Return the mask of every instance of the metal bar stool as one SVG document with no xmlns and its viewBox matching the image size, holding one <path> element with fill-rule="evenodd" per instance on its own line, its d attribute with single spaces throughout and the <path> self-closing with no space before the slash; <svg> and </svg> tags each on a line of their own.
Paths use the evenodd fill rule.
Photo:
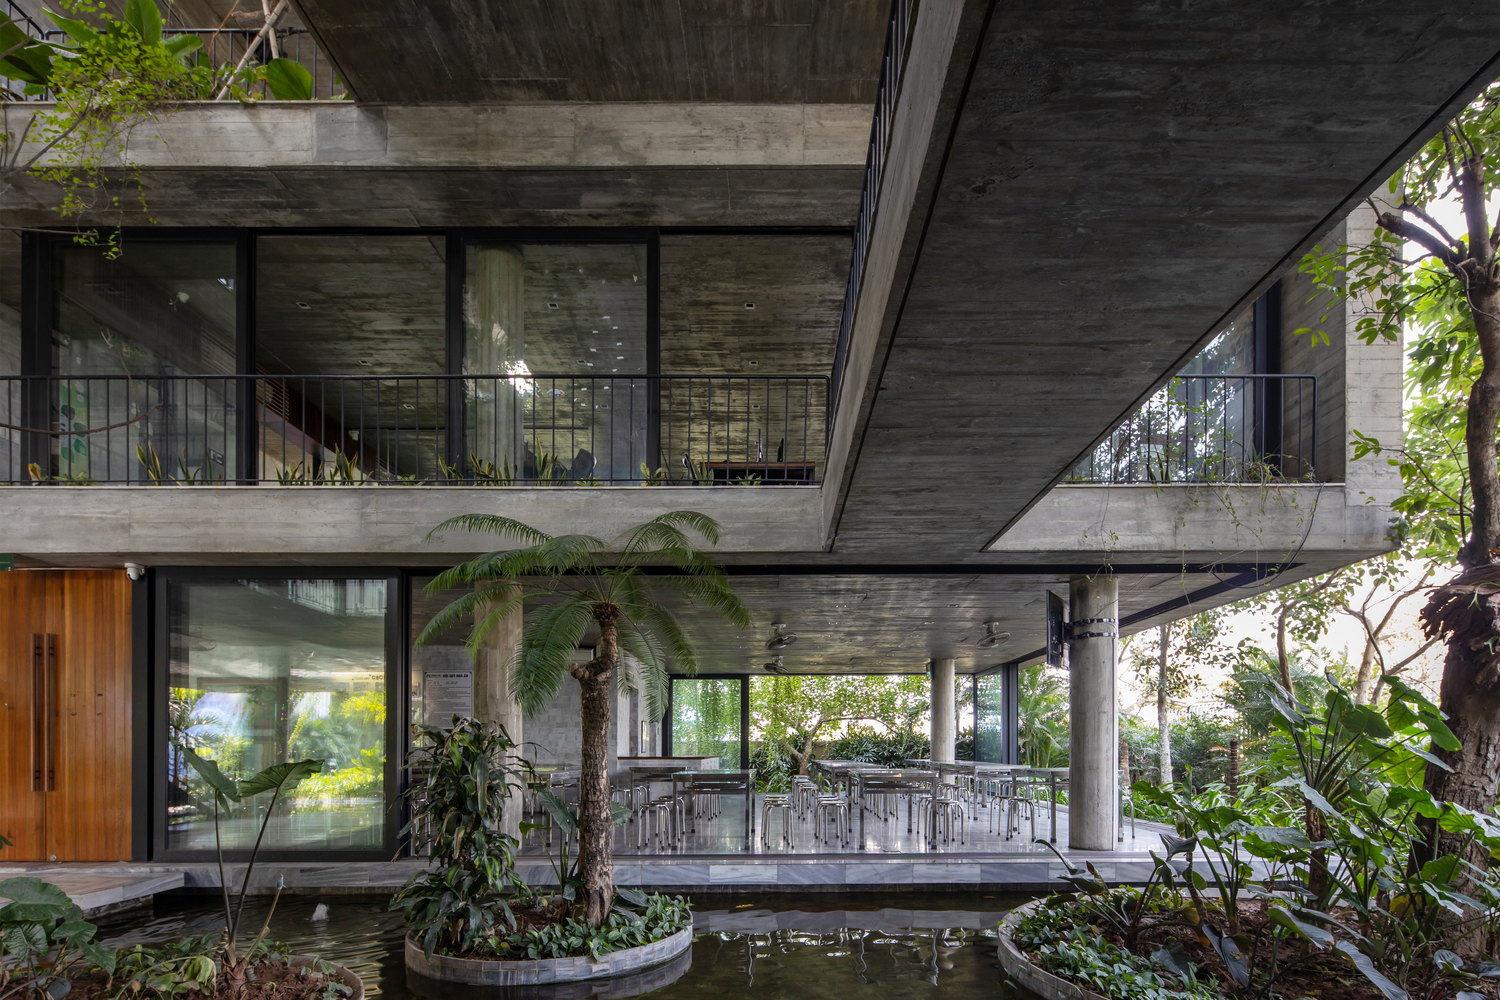
<svg viewBox="0 0 1500 1000">
<path fill-rule="evenodd" d="M 789 847 L 794 847 L 793 834 L 793 815 L 794 807 L 789 793 L 768 793 L 763 796 L 761 815 L 762 840 L 766 847 L 770 846 L 769 836 L 770 832 L 769 818 L 771 810 L 779 810 L 782 822 L 782 835 L 779 843 L 783 842 Z"/>
<path fill-rule="evenodd" d="M 827 834 L 826 825 L 830 819 L 837 824 L 838 833 L 841 846 L 847 846 L 848 840 L 849 812 L 849 800 L 844 793 L 827 795 L 818 795 L 815 802 L 814 812 L 815 834 L 825 844 L 830 843 Z"/>
</svg>

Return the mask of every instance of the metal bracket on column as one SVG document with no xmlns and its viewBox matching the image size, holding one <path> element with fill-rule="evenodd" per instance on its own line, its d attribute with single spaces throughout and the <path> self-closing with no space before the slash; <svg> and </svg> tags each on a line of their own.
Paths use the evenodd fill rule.
<svg viewBox="0 0 1500 1000">
<path fill-rule="evenodd" d="M 1101 638 L 1118 638 L 1118 619 L 1110 617 L 1076 619 L 1068 623 L 1066 642 L 1071 643 L 1082 639 Z M 1079 631 L 1081 626 L 1104 625 L 1110 627 L 1106 630 L 1100 631 Z"/>
</svg>

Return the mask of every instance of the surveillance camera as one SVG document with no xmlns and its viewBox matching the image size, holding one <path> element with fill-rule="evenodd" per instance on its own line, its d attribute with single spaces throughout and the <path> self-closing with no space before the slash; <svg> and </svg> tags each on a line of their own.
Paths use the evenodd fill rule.
<svg viewBox="0 0 1500 1000">
<path fill-rule="evenodd" d="M 129 579 L 133 581 L 137 581 L 141 579 L 145 572 L 145 567 L 139 564 L 133 563 L 125 563 L 125 570 Z"/>
</svg>

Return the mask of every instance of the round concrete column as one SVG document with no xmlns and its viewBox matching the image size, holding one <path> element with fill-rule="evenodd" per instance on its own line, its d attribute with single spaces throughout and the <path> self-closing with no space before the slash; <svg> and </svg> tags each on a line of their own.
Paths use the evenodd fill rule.
<svg viewBox="0 0 1500 1000">
<path fill-rule="evenodd" d="M 511 687 L 514 660 L 519 654 L 523 624 L 523 611 L 518 607 L 501 619 L 476 653 L 474 676 L 474 701 L 476 718 L 501 724 L 518 747 L 514 752 L 518 757 L 522 752 L 519 746 L 524 742 L 524 716 Z M 503 832 L 518 838 L 521 810 L 517 801 L 514 808 L 507 802 L 503 818 Z"/>
<path fill-rule="evenodd" d="M 955 758 L 956 724 L 954 701 L 955 681 L 955 661 L 952 657 L 932 660 L 931 691 L 931 748 L 930 755 L 932 760 L 940 762 L 952 762 Z"/>
<path fill-rule="evenodd" d="M 1084 850 L 1112 850 L 1116 847 L 1117 775 L 1118 753 L 1116 738 L 1116 691 L 1117 579 L 1109 576 L 1075 577 L 1070 583 L 1070 630 L 1073 634 L 1104 633 L 1104 636 L 1074 639 L 1069 646 L 1070 684 L 1070 777 L 1068 815 L 1070 848 Z M 1090 623 L 1089 619 L 1109 619 Z"/>
</svg>

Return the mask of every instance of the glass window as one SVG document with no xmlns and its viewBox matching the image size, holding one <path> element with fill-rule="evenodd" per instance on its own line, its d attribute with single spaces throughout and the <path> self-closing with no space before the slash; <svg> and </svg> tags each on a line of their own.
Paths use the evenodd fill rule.
<svg viewBox="0 0 1500 1000">
<path fill-rule="evenodd" d="M 629 376 L 648 373 L 646 249 L 643 244 L 539 245 L 478 241 L 466 245 L 463 311 L 465 324 L 466 428 L 471 464 L 485 470 L 491 464 L 503 478 L 550 482 L 638 480 L 640 464 L 651 459 L 646 450 L 647 381 Z"/>
<path fill-rule="evenodd" d="M 671 756 L 717 756 L 722 768 L 739 768 L 741 760 L 741 684 L 738 678 L 704 679 L 693 678 L 672 680 L 671 727 Z"/>
<path fill-rule="evenodd" d="M 321 850 L 383 848 L 387 795 L 385 783 L 387 688 L 386 626 L 387 583 L 386 579 L 285 579 L 169 581 L 169 741 L 215 760 L 224 772 L 240 780 L 274 763 L 311 758 L 323 761 L 323 770 L 278 802 L 263 843 L 267 848 Z M 202 780 L 169 745 L 166 847 L 170 850 L 213 850 L 215 833 L 211 801 Z M 226 849 L 251 848 L 269 797 L 263 795 L 240 804 L 220 822 Z"/>
<path fill-rule="evenodd" d="M 61 243 L 53 244 L 54 371 L 65 376 L 227 375 L 236 373 L 236 246 L 232 243 L 147 242 L 132 242 L 113 260 L 100 248 Z"/>
<path fill-rule="evenodd" d="M 219 484 L 234 475 L 237 425 L 234 383 L 225 377 L 236 373 L 236 246 L 227 242 L 132 242 L 113 260 L 100 248 L 59 242 L 52 245 L 52 369 L 61 378 L 45 399 L 28 402 L 30 419 L 81 433 L 50 437 L 51 475 L 81 481 L 172 481 Z"/>
<path fill-rule="evenodd" d="M 1004 671 L 996 671 L 975 678 L 975 702 L 974 759 L 981 762 L 994 763 L 1009 763 L 1006 758 L 1004 695 Z"/>
</svg>

